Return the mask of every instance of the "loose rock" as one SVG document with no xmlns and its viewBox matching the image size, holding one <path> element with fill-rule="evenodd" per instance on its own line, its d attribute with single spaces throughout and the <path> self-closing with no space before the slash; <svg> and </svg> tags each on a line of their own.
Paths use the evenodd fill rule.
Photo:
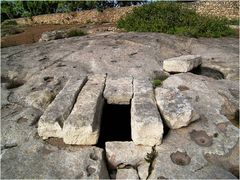
<svg viewBox="0 0 240 180">
<path fill-rule="evenodd" d="M 196 113 L 188 99 L 185 97 L 183 95 L 179 90 L 175 89 L 156 88 L 155 91 L 157 104 L 162 115 L 163 116 L 166 123 L 171 129 L 177 129 L 186 126 L 190 123 L 198 119 L 199 119 L 199 114 Z"/>
<path fill-rule="evenodd" d="M 168 72 L 186 72 L 190 71 L 194 68 L 198 66 L 202 63 L 201 58 L 201 56 L 197 55 L 185 55 L 181 56 L 164 60 L 163 63 L 163 69 Z"/>
<path fill-rule="evenodd" d="M 102 94 L 104 86 L 105 80 L 105 76 L 99 75 L 94 76 L 90 77 L 85 85 L 82 89 L 78 97 L 73 109 L 71 113 L 65 122 L 63 128 L 63 135 L 64 133 L 63 139 L 66 144 L 90 145 L 96 144 L 98 140 L 100 128 L 100 122 L 103 104 L 103 99 Z"/>
</svg>

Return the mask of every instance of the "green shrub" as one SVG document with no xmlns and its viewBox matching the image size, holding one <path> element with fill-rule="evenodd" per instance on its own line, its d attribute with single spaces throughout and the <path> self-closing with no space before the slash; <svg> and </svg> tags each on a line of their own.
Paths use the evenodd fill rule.
<svg viewBox="0 0 240 180">
<path fill-rule="evenodd" d="M 81 30 L 77 29 L 71 29 L 68 33 L 68 37 L 81 36 L 83 36 L 87 34 Z"/>
<path fill-rule="evenodd" d="M 123 18 L 118 21 L 117 26 L 124 29 L 128 31 L 147 32 L 158 32 L 172 34 L 182 35 L 194 37 L 214 37 L 231 36 L 235 34 L 234 31 L 227 26 L 229 20 L 222 18 L 204 16 L 198 15 L 195 11 L 188 8 L 178 3 L 170 2 L 154 2 L 134 9 L 132 13 Z"/>
<path fill-rule="evenodd" d="M 152 82 L 154 88 L 158 87 L 162 85 L 162 81 L 159 79 L 154 79 Z"/>
</svg>

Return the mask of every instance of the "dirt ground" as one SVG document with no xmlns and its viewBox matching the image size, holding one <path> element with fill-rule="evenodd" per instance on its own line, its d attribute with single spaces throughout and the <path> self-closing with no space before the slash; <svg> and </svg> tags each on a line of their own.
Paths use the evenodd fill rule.
<svg viewBox="0 0 240 180">
<path fill-rule="evenodd" d="M 24 27 L 24 31 L 20 33 L 11 35 L 6 35 L 8 36 L 1 37 L 1 48 L 19 45 L 24 44 L 31 44 L 37 42 L 41 36 L 42 33 L 48 31 L 59 30 L 73 28 L 79 28 L 84 31 L 89 33 L 93 33 L 101 31 L 106 31 L 109 27 L 111 28 L 115 26 L 114 24 L 106 23 L 102 24 L 90 24 L 84 25 L 80 24 L 60 25 L 37 25 Z"/>
</svg>

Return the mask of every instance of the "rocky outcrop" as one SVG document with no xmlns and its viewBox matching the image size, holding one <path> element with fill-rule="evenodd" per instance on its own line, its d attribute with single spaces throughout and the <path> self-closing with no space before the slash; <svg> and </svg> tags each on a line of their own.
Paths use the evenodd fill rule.
<svg viewBox="0 0 240 180">
<path fill-rule="evenodd" d="M 57 147 L 49 144 L 45 144 L 37 139 L 33 139 L 26 143 L 25 143 L 20 146 L 5 150 L 4 151 L 1 156 L 1 161 L 4 165 L 1 169 L 1 178 L 9 178 L 13 179 L 18 178 L 27 178 L 31 179 L 33 178 L 44 179 L 42 178 L 51 179 L 56 179 L 60 178 L 69 179 L 105 179 L 109 178 L 106 166 L 102 149 L 94 147 L 67 147 L 64 149 L 60 149 Z"/>
<path fill-rule="evenodd" d="M 168 59 L 167 59 L 163 61 L 163 69 L 168 72 L 186 72 L 190 71 L 194 68 L 200 65 L 201 65 L 202 61 L 201 60 L 201 56 L 197 55 L 186 55 L 182 56 L 176 57 Z"/>
</svg>

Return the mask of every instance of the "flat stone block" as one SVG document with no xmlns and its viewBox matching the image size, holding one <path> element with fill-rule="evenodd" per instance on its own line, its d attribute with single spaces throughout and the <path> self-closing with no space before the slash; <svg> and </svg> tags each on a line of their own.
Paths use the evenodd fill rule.
<svg viewBox="0 0 240 180">
<path fill-rule="evenodd" d="M 104 96 L 107 101 L 108 104 L 130 104 L 130 102 L 132 98 L 133 93 L 132 90 L 132 77 L 122 78 L 117 78 L 107 77 L 105 90 L 104 91 Z"/>
<path fill-rule="evenodd" d="M 168 72 L 186 72 L 190 71 L 194 68 L 200 65 L 202 62 L 201 56 L 197 55 L 184 55 L 182 56 L 176 57 L 164 60 L 163 63 L 163 69 Z"/>
<path fill-rule="evenodd" d="M 122 142 L 118 141 L 113 141 L 109 142 L 106 142 L 106 148 L 105 146 L 106 151 L 106 155 L 108 163 L 109 163 L 110 169 L 116 169 L 120 164 L 124 164 L 126 165 L 128 164 L 134 166 L 138 165 L 139 162 L 145 161 L 145 157 L 146 158 L 148 153 L 151 153 L 152 149 L 151 147 L 147 146 L 136 145 L 131 141 L 126 141 Z"/>
<path fill-rule="evenodd" d="M 171 129 L 177 129 L 186 126 L 190 123 L 196 120 L 200 117 L 198 113 L 194 110 L 189 100 L 177 89 L 173 89 L 160 88 L 160 87 L 155 89 L 155 92 L 157 104 L 162 115 L 163 116 L 166 123 Z"/>
<path fill-rule="evenodd" d="M 66 144 L 91 145 L 96 144 L 98 140 L 100 128 L 100 122 L 103 105 L 104 101 L 102 95 L 105 82 L 105 75 L 95 75 L 90 77 L 85 85 L 82 89 L 78 97 L 73 109 L 71 113 L 65 122 L 63 128 L 63 139 Z"/>
<path fill-rule="evenodd" d="M 151 82 L 148 80 L 134 80 L 134 96 L 132 101 L 131 110 L 131 127 L 132 139 L 135 144 L 139 144 L 143 145 L 152 146 L 161 144 L 162 140 L 163 132 L 163 125 L 154 97 L 153 90 Z"/>
<path fill-rule="evenodd" d="M 39 136 L 43 137 L 43 139 L 46 139 L 50 137 L 57 137 L 61 138 L 63 135 L 62 131 L 63 125 L 65 121 L 69 115 L 73 107 L 77 97 L 84 84 L 86 81 L 86 77 L 80 77 L 79 79 L 73 78 L 72 78 L 67 82 L 65 86 L 56 97 L 53 102 L 49 105 L 44 113 L 41 117 L 38 123 L 38 132 Z"/>
</svg>

